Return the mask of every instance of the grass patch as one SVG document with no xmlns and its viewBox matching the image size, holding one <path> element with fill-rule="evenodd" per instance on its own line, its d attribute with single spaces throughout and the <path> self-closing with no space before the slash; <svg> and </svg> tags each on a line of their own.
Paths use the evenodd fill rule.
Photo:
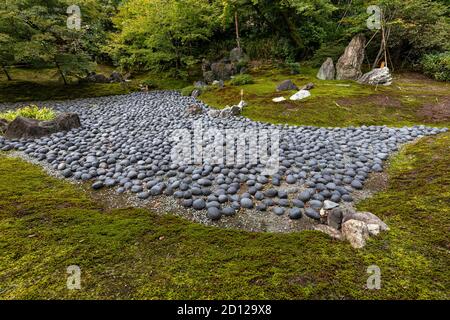
<svg viewBox="0 0 450 320">
<path fill-rule="evenodd" d="M 227 105 L 237 104 L 240 100 L 240 90 L 244 89 L 244 98 L 250 105 L 244 109 L 244 115 L 254 120 L 282 124 L 286 123 L 292 125 L 309 125 L 330 127 L 343 126 L 378 125 L 400 126 L 422 124 L 431 124 L 435 126 L 450 126 L 450 120 L 444 120 L 437 122 L 425 119 L 418 114 L 419 109 L 426 103 L 447 96 L 450 89 L 450 85 L 429 80 L 419 82 L 415 79 L 410 79 L 407 75 L 398 77 L 391 87 L 380 87 L 361 85 L 352 81 L 323 81 L 315 78 L 318 69 L 302 67 L 302 74 L 293 75 L 274 68 L 267 67 L 252 72 L 254 83 L 250 84 L 235 86 L 228 82 L 226 88 L 213 90 L 202 95 L 200 99 L 213 107 L 221 109 Z M 315 88 L 311 90 L 312 96 L 307 99 L 299 101 L 292 101 L 288 99 L 296 91 L 284 92 L 275 92 L 276 85 L 285 79 L 291 79 L 300 87 L 309 82 L 315 83 Z M 288 100 L 280 103 L 273 103 L 272 99 L 279 96 L 285 96 Z"/>
<path fill-rule="evenodd" d="M 14 81 L 7 81 L 5 77 L 0 77 L 0 103 L 5 102 L 38 101 L 74 99 L 127 94 L 139 90 L 139 84 L 150 85 L 149 89 L 172 90 L 177 90 L 186 86 L 190 83 L 185 80 L 175 79 L 169 75 L 165 74 L 158 74 L 151 72 L 139 74 L 132 78 L 130 82 L 120 83 L 77 83 L 76 79 L 71 79 L 69 85 L 65 85 L 56 77 L 57 71 L 51 68 L 38 70 L 34 69 L 11 68 L 10 72 Z M 108 75 L 113 71 L 112 67 L 101 65 L 97 65 L 97 72 Z"/>
<path fill-rule="evenodd" d="M 171 215 L 159 216 L 145 210 L 132 208 L 109 211 L 77 187 L 66 182 L 48 176 L 36 166 L 0 154 L 0 293 L 0 299 L 21 299 L 55 298 L 78 299 L 150 298 L 155 299 L 422 299 L 448 299 L 449 276 L 448 233 L 450 225 L 450 160 L 448 153 L 450 134 L 446 133 L 438 136 L 425 138 L 416 144 L 407 146 L 391 160 L 392 165 L 389 170 L 390 182 L 388 189 L 358 205 L 361 210 L 369 210 L 383 218 L 391 226 L 391 231 L 369 241 L 365 249 L 353 250 L 348 243 L 334 241 L 322 233 L 310 231 L 288 234 L 256 233 L 220 229 L 196 224 Z M 66 267 L 73 264 L 80 265 L 82 272 L 82 291 L 66 290 Z M 373 291 L 365 289 L 367 266 L 377 264 L 382 271 L 382 289 Z"/>
<path fill-rule="evenodd" d="M 249 84 L 253 84 L 254 82 L 253 78 L 251 75 L 247 74 L 240 74 L 242 75 L 237 75 L 230 80 L 230 84 L 234 86 L 239 86 Z"/>
<path fill-rule="evenodd" d="M 10 110 L 4 113 L 0 113 L 0 119 L 5 119 L 9 121 L 12 121 L 19 116 L 39 120 L 51 120 L 55 118 L 56 114 L 52 109 L 45 107 L 40 108 L 35 105 L 31 105 L 14 110 Z"/>
</svg>

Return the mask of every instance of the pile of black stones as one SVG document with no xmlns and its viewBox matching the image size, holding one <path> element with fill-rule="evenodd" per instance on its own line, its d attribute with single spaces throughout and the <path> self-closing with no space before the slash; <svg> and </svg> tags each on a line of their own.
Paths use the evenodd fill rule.
<svg viewBox="0 0 450 320">
<path fill-rule="evenodd" d="M 383 172 L 383 162 L 403 144 L 425 135 L 434 135 L 448 130 L 423 126 L 392 128 L 384 126 L 370 126 L 339 128 L 325 128 L 306 126 L 275 125 L 252 121 L 244 117 L 216 118 L 208 116 L 208 106 L 191 97 L 183 97 L 179 93 L 170 91 L 154 92 L 56 102 L 50 104 L 57 112 L 76 112 L 80 116 L 82 127 L 68 132 L 59 132 L 43 138 L 23 140 L 7 140 L 0 136 L 0 151 L 18 150 L 58 171 L 65 177 L 83 181 L 90 181 L 93 189 L 113 188 L 119 193 L 131 193 L 143 200 L 163 195 L 176 197 L 183 207 L 205 211 L 209 219 L 216 220 L 224 216 L 231 216 L 241 209 L 251 209 L 271 212 L 277 215 L 285 214 L 292 219 L 298 219 L 305 215 L 314 219 L 320 219 L 320 209 L 327 205 L 353 201 L 353 190 L 362 190 L 370 172 Z M 176 163 L 170 158 L 174 143 L 172 136 L 175 129 L 187 129 L 193 136 L 195 121 L 201 121 L 203 128 L 215 128 L 225 133 L 225 129 L 248 130 L 280 130 L 280 154 L 278 171 L 270 176 L 263 174 L 264 163 L 225 164 L 204 163 L 200 165 Z M 197 115 L 188 115 L 185 110 L 194 104 L 198 105 L 205 111 Z M 205 147 L 212 141 L 208 137 L 202 142 Z M 255 151 L 248 148 L 247 155 Z"/>
</svg>

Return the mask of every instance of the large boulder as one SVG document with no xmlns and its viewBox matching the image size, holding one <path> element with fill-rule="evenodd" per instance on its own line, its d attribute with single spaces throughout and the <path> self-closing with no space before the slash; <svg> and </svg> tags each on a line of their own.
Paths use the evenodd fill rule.
<svg viewBox="0 0 450 320">
<path fill-rule="evenodd" d="M 323 64 L 322 65 L 317 74 L 317 78 L 323 80 L 334 80 L 336 71 L 335 68 L 332 58 L 327 58 Z"/>
<path fill-rule="evenodd" d="M 206 83 L 210 84 L 214 82 L 215 81 L 215 77 L 213 72 L 211 71 L 207 71 L 203 73 L 203 77 Z"/>
<path fill-rule="evenodd" d="M 361 76 L 358 80 L 358 82 L 362 84 L 375 85 L 383 85 L 387 86 L 392 84 L 392 76 L 391 76 L 389 68 L 385 67 L 381 68 L 377 68 Z"/>
<path fill-rule="evenodd" d="M 211 72 L 212 70 L 214 76 L 214 80 L 229 80 L 232 76 L 236 74 L 236 69 L 235 65 L 230 63 L 226 63 L 225 61 L 219 61 L 221 62 L 216 62 L 211 64 Z"/>
<path fill-rule="evenodd" d="M 240 48 L 236 47 L 230 51 L 230 60 L 232 63 L 236 63 L 241 61 L 243 60 L 247 60 L 248 58 L 242 48 Z"/>
<path fill-rule="evenodd" d="M 18 139 L 23 138 L 27 139 L 32 138 L 37 138 L 61 131 L 68 131 L 72 129 L 80 127 L 81 123 L 79 117 L 76 113 L 61 113 L 54 120 L 46 121 L 41 121 L 22 117 L 18 117 L 9 124 L 5 132 L 5 137 L 9 139 Z"/>
<path fill-rule="evenodd" d="M 106 76 L 102 74 L 98 74 L 94 72 L 91 72 L 85 79 L 85 81 L 96 83 L 109 83 L 110 81 L 110 79 L 106 77 Z"/>
<path fill-rule="evenodd" d="M 351 246 L 355 248 L 360 248 L 365 247 L 366 241 L 369 237 L 369 231 L 367 226 L 364 222 L 356 220 L 348 220 L 342 224 L 342 234 L 345 239 L 350 242 Z"/>
<path fill-rule="evenodd" d="M 343 55 L 339 59 L 336 65 L 336 80 L 357 80 L 362 76 L 361 67 L 364 57 L 364 49 L 366 41 L 364 34 L 359 34 L 354 37 L 346 48 Z"/>
<path fill-rule="evenodd" d="M 361 221 L 367 224 L 376 224 L 380 226 L 380 231 L 385 231 L 389 230 L 389 228 L 386 223 L 385 223 L 377 216 L 372 213 L 368 212 L 356 212 L 352 210 L 345 210 L 343 214 L 343 222 L 349 221 L 350 220 L 354 220 Z"/>
<path fill-rule="evenodd" d="M 109 79 L 110 82 L 115 82 L 119 83 L 124 82 L 124 78 L 123 77 L 119 72 L 115 71 L 113 71 L 110 76 Z"/>
<path fill-rule="evenodd" d="M 282 91 L 299 90 L 299 88 L 291 81 L 293 80 L 284 80 L 284 81 L 277 85 L 276 90 L 278 92 Z"/>
<path fill-rule="evenodd" d="M 186 109 L 186 113 L 189 115 L 198 115 L 204 113 L 204 111 L 202 107 L 196 104 L 193 104 Z"/>
</svg>

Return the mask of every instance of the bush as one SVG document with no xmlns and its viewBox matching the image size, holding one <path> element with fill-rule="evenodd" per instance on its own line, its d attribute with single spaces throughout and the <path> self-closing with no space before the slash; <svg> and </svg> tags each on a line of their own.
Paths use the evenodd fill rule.
<svg viewBox="0 0 450 320">
<path fill-rule="evenodd" d="M 188 86 L 186 87 L 181 90 L 181 94 L 184 96 L 191 96 L 192 92 L 196 89 L 194 86 Z"/>
<path fill-rule="evenodd" d="M 51 120 L 55 118 L 56 114 L 52 109 L 45 107 L 40 108 L 34 104 L 29 106 L 23 107 L 16 110 L 11 110 L 4 113 L 0 113 L 0 117 L 9 121 L 13 121 L 16 117 L 20 116 L 33 119 L 40 120 Z"/>
<path fill-rule="evenodd" d="M 289 70 L 290 74 L 295 75 L 300 73 L 300 63 L 296 62 L 292 62 L 288 61 L 285 64 L 286 68 Z"/>
<path fill-rule="evenodd" d="M 251 75 L 246 74 L 242 74 L 234 77 L 231 81 L 231 85 L 236 86 L 250 84 L 254 83 L 254 81 Z"/>
<path fill-rule="evenodd" d="M 445 53 L 433 54 L 428 54 L 424 55 L 421 61 L 422 71 L 427 75 L 441 81 L 450 81 L 450 52 L 443 52 Z"/>
<path fill-rule="evenodd" d="M 149 79 L 147 79 L 141 82 L 142 85 L 148 87 L 148 89 L 157 89 L 158 87 L 153 80 Z"/>
<path fill-rule="evenodd" d="M 345 44 L 337 43 L 326 43 L 321 46 L 321 48 L 316 51 L 313 56 L 308 62 L 308 64 L 312 67 L 320 67 L 327 58 L 330 57 L 332 58 L 334 63 L 336 64 L 339 58 L 343 53 L 345 50 L 346 45 Z"/>
</svg>

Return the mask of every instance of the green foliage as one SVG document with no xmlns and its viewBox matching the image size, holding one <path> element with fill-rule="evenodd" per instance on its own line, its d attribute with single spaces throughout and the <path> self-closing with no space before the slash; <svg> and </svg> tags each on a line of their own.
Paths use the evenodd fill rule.
<svg viewBox="0 0 450 320">
<path fill-rule="evenodd" d="M 23 64 L 34 66 L 52 65 L 57 67 L 59 75 L 66 83 L 70 80 L 66 77 L 83 77 L 96 66 L 91 60 L 86 47 L 87 41 L 87 36 L 91 33 L 89 24 L 91 20 L 97 21 L 100 3 L 96 0 L 83 0 L 76 2 L 82 9 L 82 21 L 81 30 L 69 29 L 67 25 L 68 16 L 66 11 L 72 1 L 60 0 L 45 1 L 41 0 L 22 0 L 20 1 L 8 1 L 0 7 L 0 40 L 2 44 L 0 52 L 0 61 L 1 65 Z"/>
<path fill-rule="evenodd" d="M 196 88 L 193 86 L 188 86 L 186 87 L 181 90 L 181 94 L 184 96 L 190 96 L 192 93 Z"/>
<path fill-rule="evenodd" d="M 293 75 L 300 74 L 301 70 L 300 63 L 296 62 L 289 61 L 285 62 L 285 65 L 289 71 L 289 73 Z"/>
<path fill-rule="evenodd" d="M 141 82 L 141 83 L 143 86 L 147 86 L 149 90 L 150 89 L 154 89 L 158 88 L 158 86 L 155 82 L 154 80 L 150 79 L 146 79 Z"/>
<path fill-rule="evenodd" d="M 448 40 L 450 36 L 450 20 L 448 17 L 449 7 L 441 3 L 430 0 L 383 0 L 382 4 L 387 12 L 391 17 L 386 26 L 391 29 L 389 43 L 393 55 L 399 54 L 403 57 L 407 57 L 408 61 L 414 61 L 421 57 L 424 53 L 435 50 L 440 51 L 450 50 L 450 43 Z M 399 53 L 394 52 L 399 51 Z"/>
<path fill-rule="evenodd" d="M 438 54 L 428 54 L 423 57 L 421 61 L 421 65 L 424 73 L 438 80 L 443 81 L 450 81 L 450 51 Z"/>
<path fill-rule="evenodd" d="M 176 75 L 183 76 L 182 70 L 186 70 L 190 66 L 198 62 L 198 53 L 202 49 L 199 47 L 208 42 L 214 30 L 219 25 L 218 16 L 219 12 L 216 5 L 205 1 L 193 0 L 131 0 L 126 2 L 120 7 L 119 12 L 113 20 L 115 25 L 119 32 L 111 36 L 111 43 L 107 49 L 117 63 L 125 69 L 134 70 L 148 70 L 175 69 Z"/>
<path fill-rule="evenodd" d="M 0 113 L 0 117 L 9 121 L 12 121 L 19 116 L 32 119 L 41 120 L 51 120 L 55 118 L 56 114 L 52 109 L 45 107 L 39 107 L 35 105 L 30 105 L 14 110 L 10 110 L 4 113 Z"/>
<path fill-rule="evenodd" d="M 254 83 L 254 80 L 252 76 L 248 74 L 241 74 L 235 76 L 230 80 L 230 84 L 234 86 L 239 86 L 243 85 L 252 84 Z"/>
<path fill-rule="evenodd" d="M 345 49 L 346 45 L 338 43 L 325 43 L 315 52 L 313 57 L 307 61 L 308 64 L 313 67 L 320 67 L 327 58 L 330 57 L 332 58 L 334 63 L 337 63 L 338 60 L 340 56 L 341 56 Z"/>
</svg>

